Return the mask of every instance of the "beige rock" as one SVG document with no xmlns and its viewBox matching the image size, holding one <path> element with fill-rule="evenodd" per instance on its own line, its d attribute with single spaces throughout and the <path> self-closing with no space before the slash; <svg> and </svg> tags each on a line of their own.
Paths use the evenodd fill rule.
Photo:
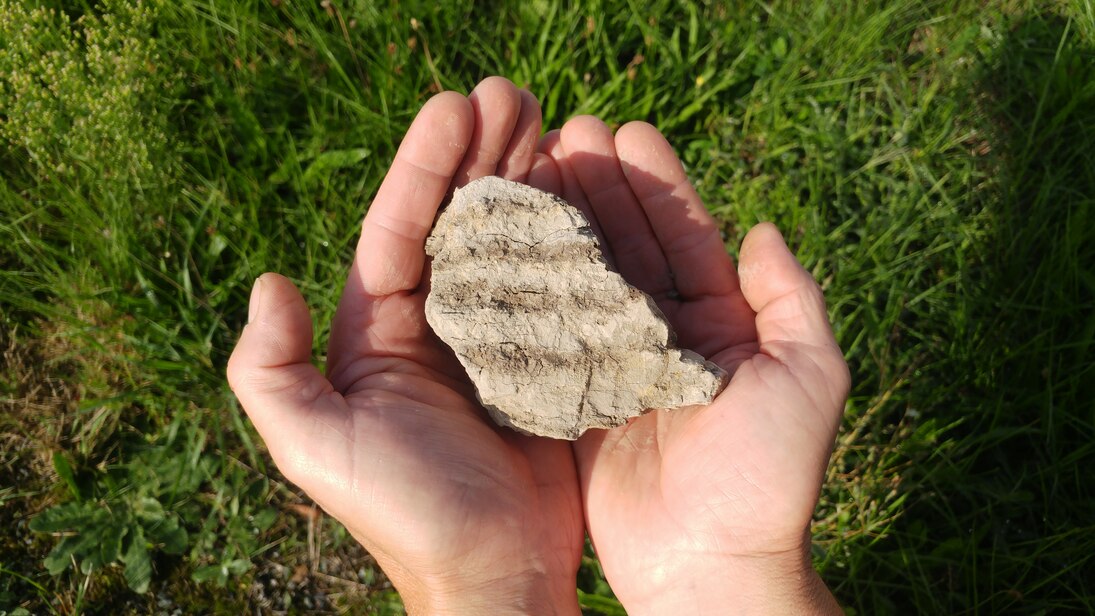
<svg viewBox="0 0 1095 616">
<path fill-rule="evenodd" d="M 453 349 L 475 386 L 480 401 L 498 424 L 526 433 L 574 440 L 589 428 L 613 428 L 648 410 L 709 403 L 726 384 L 726 372 L 692 351 L 675 348 L 672 330 L 652 299 L 608 268 L 588 223 L 581 212 L 554 195 L 496 177 L 484 177 L 458 189 L 427 240 L 426 251 L 432 258 L 431 289 L 425 305 L 426 318 L 437 335 Z"/>
</svg>

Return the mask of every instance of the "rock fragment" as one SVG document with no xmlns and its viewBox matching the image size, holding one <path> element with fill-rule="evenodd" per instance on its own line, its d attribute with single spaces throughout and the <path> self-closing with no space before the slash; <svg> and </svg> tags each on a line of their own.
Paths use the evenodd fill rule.
<svg viewBox="0 0 1095 616">
<path fill-rule="evenodd" d="M 484 177 L 458 189 L 425 244 L 432 261 L 431 288 L 424 310 L 434 332 L 453 349 L 475 386 L 480 401 L 496 422 L 524 433 L 574 440 L 589 428 L 613 428 L 648 410 L 709 403 L 726 384 L 726 372 L 692 351 L 674 348 L 674 334 L 654 301 L 608 268 L 591 228 L 582 213 L 554 195 L 496 177 Z"/>
</svg>

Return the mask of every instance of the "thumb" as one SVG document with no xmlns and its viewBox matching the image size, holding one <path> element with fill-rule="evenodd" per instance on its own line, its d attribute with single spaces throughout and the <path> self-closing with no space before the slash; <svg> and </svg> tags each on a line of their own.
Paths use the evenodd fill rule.
<svg viewBox="0 0 1095 616">
<path fill-rule="evenodd" d="M 786 245 L 778 229 L 770 223 L 761 223 L 752 229 L 744 239 L 740 255 L 739 278 L 744 297 L 756 314 L 756 329 L 761 352 L 779 361 L 810 390 L 829 393 L 828 407 L 835 407 L 834 412 L 842 411 L 850 385 L 849 372 L 830 325 L 822 292 L 813 278 L 798 262 Z"/>
<path fill-rule="evenodd" d="M 276 435 L 297 434 L 316 409 L 331 396 L 337 396 L 329 382 L 311 362 L 312 325 L 304 299 L 288 278 L 268 272 L 257 279 L 252 290 L 249 308 L 249 320 L 228 362 L 227 375 L 230 385 L 276 460 L 280 457 L 277 450 L 286 440 Z"/>
</svg>

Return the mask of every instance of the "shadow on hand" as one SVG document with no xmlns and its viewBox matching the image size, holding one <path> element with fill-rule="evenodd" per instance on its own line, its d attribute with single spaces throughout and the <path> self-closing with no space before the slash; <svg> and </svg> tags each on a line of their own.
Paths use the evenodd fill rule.
<svg viewBox="0 0 1095 616">
<path fill-rule="evenodd" d="M 721 274 L 715 268 L 734 268 L 734 262 L 717 260 L 726 256 L 725 237 L 722 246 L 711 245 L 712 251 L 684 251 L 704 238 L 706 233 L 717 233 L 717 223 L 707 227 L 691 213 L 687 201 L 673 193 L 675 186 L 653 173 L 632 168 L 628 172 L 628 183 L 650 201 L 656 201 L 656 213 L 648 213 L 637 201 L 631 205 L 622 196 L 628 188 L 615 186 L 590 195 L 598 203 L 593 207 L 579 191 L 564 189 L 561 196 L 584 213 L 590 221 L 609 267 L 622 275 L 626 281 L 652 297 L 673 328 L 678 346 L 697 352 L 709 360 L 744 340 L 754 343 L 753 315 L 744 304 L 731 298 L 696 292 L 699 283 L 706 288 Z M 586 153 L 576 153 L 569 157 L 572 167 L 590 169 L 605 177 L 616 174 L 620 164 L 616 158 Z M 734 243 L 743 238 L 727 238 Z"/>
</svg>

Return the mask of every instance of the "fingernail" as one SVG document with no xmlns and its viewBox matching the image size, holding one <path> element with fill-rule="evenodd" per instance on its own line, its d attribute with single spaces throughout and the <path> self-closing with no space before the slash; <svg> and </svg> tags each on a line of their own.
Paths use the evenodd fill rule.
<svg viewBox="0 0 1095 616">
<path fill-rule="evenodd" d="M 248 323 L 254 322 L 259 317 L 263 282 L 261 276 L 254 282 L 249 301 Z"/>
</svg>

